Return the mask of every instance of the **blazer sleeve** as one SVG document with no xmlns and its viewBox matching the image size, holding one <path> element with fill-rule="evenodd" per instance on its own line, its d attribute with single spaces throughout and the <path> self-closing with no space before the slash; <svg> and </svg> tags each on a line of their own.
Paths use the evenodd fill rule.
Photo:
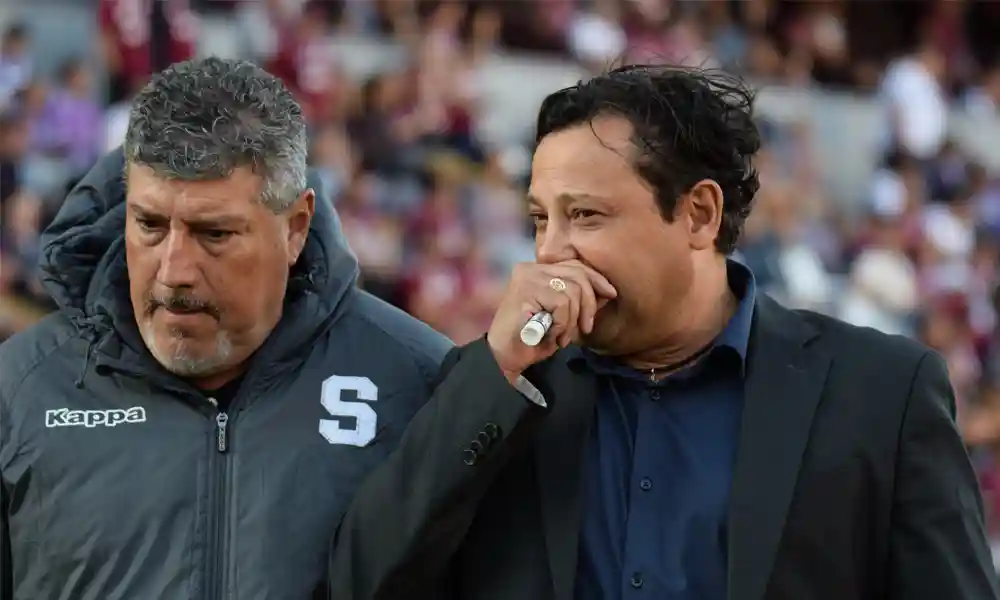
<svg viewBox="0 0 1000 600">
<path fill-rule="evenodd" d="M 412 419 L 393 454 L 363 481 L 339 527 L 332 544 L 328 576 L 329 598 L 339 600 L 365 600 L 409 598 L 427 600 L 445 596 L 430 593 L 438 585 L 473 520 L 479 502 L 509 456 L 524 444 L 533 424 L 539 422 L 549 409 L 533 402 L 506 381 L 484 338 L 447 355 L 431 398 Z"/>
<path fill-rule="evenodd" d="M 928 352 L 919 363 L 913 380 L 900 434 L 893 499 L 890 539 L 889 599 L 897 600 L 996 600 L 1000 595 L 985 532 L 983 504 L 975 474 L 955 422 L 955 400 L 944 361 L 937 354 Z"/>
</svg>

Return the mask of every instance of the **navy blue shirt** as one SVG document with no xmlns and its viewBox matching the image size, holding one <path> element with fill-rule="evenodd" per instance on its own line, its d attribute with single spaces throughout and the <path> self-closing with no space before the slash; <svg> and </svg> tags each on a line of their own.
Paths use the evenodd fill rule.
<svg viewBox="0 0 1000 600">
<path fill-rule="evenodd" d="M 729 286 L 740 300 L 739 308 L 705 355 L 691 366 L 654 383 L 649 372 L 639 372 L 582 349 L 571 359 L 570 366 L 597 372 L 602 390 L 586 455 L 583 509 L 575 599 L 580 600 L 621 600 L 649 598 L 659 600 L 726 600 L 727 511 L 743 406 L 743 381 L 755 296 L 753 272 L 738 262 L 728 261 Z"/>
</svg>

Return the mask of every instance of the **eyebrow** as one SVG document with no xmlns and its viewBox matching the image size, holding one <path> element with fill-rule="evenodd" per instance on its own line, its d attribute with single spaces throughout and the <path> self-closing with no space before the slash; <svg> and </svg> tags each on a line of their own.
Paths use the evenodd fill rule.
<svg viewBox="0 0 1000 600">
<path fill-rule="evenodd" d="M 577 201 L 597 201 L 604 202 L 608 199 L 594 194 L 580 193 L 571 194 L 569 193 L 558 194 L 555 201 L 560 204 L 568 204 Z M 529 193 L 526 198 L 528 204 L 541 207 L 543 203 Z"/>
<path fill-rule="evenodd" d="M 232 215 L 218 215 L 184 220 L 187 225 L 200 229 L 219 229 L 240 227 L 246 224 L 246 219 L 240 216 Z M 129 202 L 128 207 L 132 211 L 140 218 L 152 220 L 169 220 L 166 216 L 141 206 L 133 202 Z"/>
</svg>

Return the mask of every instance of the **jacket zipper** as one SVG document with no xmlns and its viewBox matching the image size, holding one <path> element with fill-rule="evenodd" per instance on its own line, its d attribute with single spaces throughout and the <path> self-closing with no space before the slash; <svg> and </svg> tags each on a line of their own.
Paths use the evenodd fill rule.
<svg viewBox="0 0 1000 600">
<path fill-rule="evenodd" d="M 219 412 L 216 416 L 216 429 L 217 449 L 219 453 L 226 453 L 228 446 L 228 440 L 227 436 L 228 432 L 228 414 L 225 412 Z"/>
<path fill-rule="evenodd" d="M 214 487 L 212 507 L 209 520 L 209 540 L 207 557 L 210 567 L 206 569 L 207 581 L 206 590 L 212 590 L 208 600 L 222 600 L 226 597 L 229 557 L 229 531 L 230 459 L 227 453 L 229 446 L 229 414 L 224 411 L 217 411 L 214 418 L 214 426 L 215 450 L 210 458 L 211 464 L 211 483 Z M 216 406 L 214 399 L 209 400 Z"/>
</svg>

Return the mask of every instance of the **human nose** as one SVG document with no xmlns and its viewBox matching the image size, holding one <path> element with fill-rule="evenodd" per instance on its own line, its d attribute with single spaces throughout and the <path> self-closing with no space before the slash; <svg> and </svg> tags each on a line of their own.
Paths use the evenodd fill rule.
<svg viewBox="0 0 1000 600">
<path fill-rule="evenodd" d="M 577 258 L 577 254 L 572 244 L 566 227 L 554 221 L 550 221 L 544 232 L 538 232 L 536 239 L 536 262 L 542 264 L 553 264 Z"/>
<path fill-rule="evenodd" d="M 172 229 L 164 241 L 162 254 L 157 279 L 160 284 L 169 288 L 193 287 L 197 280 L 197 246 L 185 232 Z"/>
</svg>

